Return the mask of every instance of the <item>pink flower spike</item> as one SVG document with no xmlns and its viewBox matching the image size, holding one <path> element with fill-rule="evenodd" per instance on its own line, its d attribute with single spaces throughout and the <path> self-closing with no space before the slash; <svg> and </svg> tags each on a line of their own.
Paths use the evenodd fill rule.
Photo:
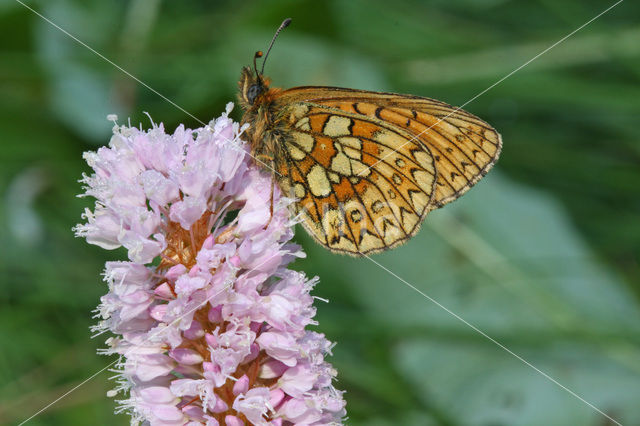
<svg viewBox="0 0 640 426">
<path fill-rule="evenodd" d="M 117 411 L 129 413 L 132 423 L 154 426 L 239 426 L 249 424 L 274 426 L 340 424 L 346 415 L 342 393 L 332 386 L 337 373 L 326 360 L 332 345 L 323 335 L 306 329 L 316 323 L 311 291 L 317 280 L 289 269 L 292 260 L 305 254 L 292 241 L 291 199 L 284 198 L 268 173 L 264 173 L 248 154 L 249 146 L 241 140 L 240 126 L 228 117 L 232 104 L 224 114 L 204 127 L 193 130 L 180 126 L 170 135 L 160 123 L 149 130 L 117 125 L 108 146 L 83 156 L 95 172 L 82 178 L 86 195 L 96 198 L 94 207 L 81 214 L 85 223 L 75 226 L 76 235 L 86 238 L 87 242 L 109 250 L 125 247 L 129 261 L 107 262 L 104 275 L 108 288 L 97 310 L 99 322 L 92 330 L 96 333 L 112 332 L 102 353 L 117 355 L 118 391 L 125 394 Z"/>
</svg>

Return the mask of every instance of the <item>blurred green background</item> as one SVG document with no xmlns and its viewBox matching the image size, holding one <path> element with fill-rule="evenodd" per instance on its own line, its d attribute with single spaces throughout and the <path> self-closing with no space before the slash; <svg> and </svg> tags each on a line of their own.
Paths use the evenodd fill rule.
<svg viewBox="0 0 640 426">
<path fill-rule="evenodd" d="M 469 104 L 466 108 L 494 125 L 505 138 L 502 157 L 490 175 L 460 200 L 430 215 L 418 236 L 405 245 L 374 259 L 625 425 L 640 423 L 640 4 L 628 0 Z M 515 0 L 191 1 L 45 1 L 27 4 L 203 121 L 219 115 L 234 96 L 241 66 L 248 65 L 255 50 L 264 50 L 283 17 L 293 17 L 293 24 L 279 37 L 265 70 L 276 86 L 321 84 L 424 95 L 459 106 L 614 3 L 591 0 Z M 0 0 L 0 347 L 0 424 L 18 424 L 111 361 L 95 354 L 105 338 L 90 339 L 91 312 L 107 289 L 100 276 L 105 260 L 124 258 L 122 251 L 107 252 L 73 237 L 71 229 L 91 200 L 74 197 L 82 190 L 77 180 L 88 170 L 80 155 L 109 141 L 109 112 L 149 127 L 144 111 L 171 130 L 180 123 L 199 128 L 197 122 L 13 0 Z M 322 279 L 314 294 L 331 302 L 318 301 L 318 329 L 337 343 L 331 360 L 339 372 L 338 388 L 345 389 L 351 425 L 607 425 L 609 420 L 368 260 L 331 255 L 298 229 L 296 237 L 309 255 L 294 266 Z M 105 396 L 112 374 L 103 372 L 29 422 L 33 425 L 126 425 L 129 418 L 113 414 L 114 402 Z"/>
</svg>

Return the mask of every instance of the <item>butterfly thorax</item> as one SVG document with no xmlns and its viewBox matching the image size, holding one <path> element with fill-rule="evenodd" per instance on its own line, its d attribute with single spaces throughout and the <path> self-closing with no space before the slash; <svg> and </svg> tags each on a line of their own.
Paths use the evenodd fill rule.
<svg viewBox="0 0 640 426">
<path fill-rule="evenodd" d="M 246 67 L 242 71 L 241 79 L 239 81 L 239 99 L 241 106 L 245 112 L 240 125 L 249 124 L 244 134 L 250 145 L 252 155 L 259 160 L 259 164 L 266 168 L 270 167 L 275 155 L 281 148 L 279 144 L 281 135 L 278 130 L 280 119 L 277 113 L 278 109 L 275 107 L 276 99 L 282 90 L 278 88 L 269 88 L 269 79 L 262 76 L 256 76 L 250 68 Z"/>
</svg>

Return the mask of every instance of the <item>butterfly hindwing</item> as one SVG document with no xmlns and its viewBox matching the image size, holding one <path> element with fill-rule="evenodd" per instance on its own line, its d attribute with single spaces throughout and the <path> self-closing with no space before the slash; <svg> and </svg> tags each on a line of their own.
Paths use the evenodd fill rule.
<svg viewBox="0 0 640 426">
<path fill-rule="evenodd" d="M 407 131 L 377 118 L 327 105 L 303 101 L 292 103 L 284 115 L 287 119 L 286 125 L 281 125 L 285 155 L 274 160 L 280 174 L 287 177 L 285 186 L 298 200 L 296 207 L 305 227 L 317 241 L 332 250 L 356 255 L 370 253 L 390 248 L 406 240 L 416 232 L 431 203 L 435 191 L 436 177 L 434 159 L 429 151 Z"/>
</svg>

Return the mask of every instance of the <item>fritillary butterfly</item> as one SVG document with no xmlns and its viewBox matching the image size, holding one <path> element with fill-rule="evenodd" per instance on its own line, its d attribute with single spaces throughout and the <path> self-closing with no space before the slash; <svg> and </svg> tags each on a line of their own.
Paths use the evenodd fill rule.
<svg viewBox="0 0 640 426">
<path fill-rule="evenodd" d="M 296 198 L 294 213 L 301 215 L 303 226 L 317 242 L 332 251 L 359 256 L 393 248 L 414 236 L 427 213 L 458 198 L 485 175 L 496 161 L 501 150 L 502 141 L 497 131 L 481 119 L 463 110 L 433 99 L 415 96 L 332 87 L 304 86 L 285 90 L 269 87 L 269 80 L 257 70 L 256 59 L 263 55 L 258 51 L 254 58 L 254 69 L 244 67 L 239 84 L 240 102 L 245 112 L 241 122 L 250 124 L 246 134 L 250 142 L 252 154 L 259 162 L 270 166 L 282 191 Z M 269 48 L 280 31 L 290 23 L 288 18 L 279 28 Z"/>
</svg>

